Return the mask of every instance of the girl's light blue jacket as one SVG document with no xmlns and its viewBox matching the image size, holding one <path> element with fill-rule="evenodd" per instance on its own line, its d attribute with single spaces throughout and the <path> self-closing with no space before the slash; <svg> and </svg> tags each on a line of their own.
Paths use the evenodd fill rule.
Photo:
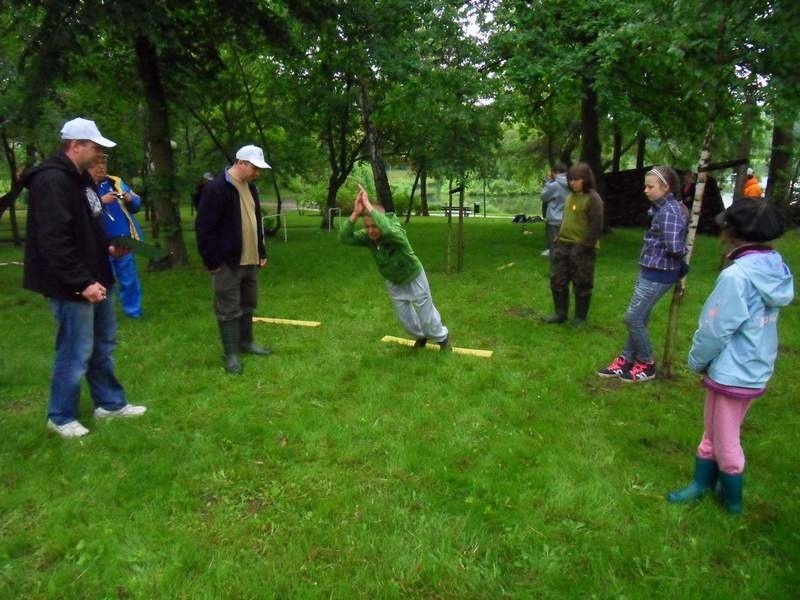
<svg viewBox="0 0 800 600">
<path fill-rule="evenodd" d="M 777 251 L 760 247 L 751 251 L 745 251 L 720 273 L 713 291 L 704 304 L 688 358 L 689 367 L 695 372 L 705 372 L 714 381 L 724 385 L 748 388 L 763 388 L 772 375 L 778 347 L 777 325 L 779 308 L 788 305 L 794 297 L 793 277 Z"/>
</svg>

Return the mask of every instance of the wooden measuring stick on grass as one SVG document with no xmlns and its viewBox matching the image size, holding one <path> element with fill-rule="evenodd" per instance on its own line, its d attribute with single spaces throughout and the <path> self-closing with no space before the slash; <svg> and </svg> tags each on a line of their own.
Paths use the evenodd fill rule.
<svg viewBox="0 0 800 600">
<path fill-rule="evenodd" d="M 493 355 L 493 351 L 474 349 L 454 347 L 452 349 L 454 353 L 466 355 L 476 356 L 484 358 L 488 358 Z M 414 346 L 415 341 L 408 339 L 387 335 L 380 339 L 382 342 L 391 343 L 395 343 L 407 346 Z M 439 351 L 440 349 L 438 345 L 434 342 L 427 345 L 424 347 L 430 350 Z"/>
<path fill-rule="evenodd" d="M 321 325 L 321 322 L 315 321 L 293 320 L 289 319 L 258 317 L 253 317 L 253 322 L 261 322 L 279 324 L 308 327 L 317 327 Z"/>
</svg>

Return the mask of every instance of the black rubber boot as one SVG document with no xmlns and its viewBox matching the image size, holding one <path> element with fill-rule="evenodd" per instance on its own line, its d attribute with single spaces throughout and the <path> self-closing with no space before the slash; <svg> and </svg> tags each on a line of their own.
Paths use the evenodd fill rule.
<svg viewBox="0 0 800 600">
<path fill-rule="evenodd" d="M 219 321 L 219 326 L 224 355 L 223 360 L 225 371 L 231 374 L 240 374 L 242 371 L 242 366 L 239 359 L 239 345 L 240 339 L 239 320 L 235 319 L 226 321 Z"/>
<path fill-rule="evenodd" d="M 585 325 L 591 300 L 591 294 L 587 294 L 587 295 L 575 297 L 575 312 L 573 320 L 571 321 L 571 325 L 578 327 Z"/>
<path fill-rule="evenodd" d="M 557 324 L 566 322 L 569 305 L 569 289 L 563 290 L 551 290 L 555 309 L 555 314 L 549 316 L 543 317 L 543 321 L 547 323 Z"/>
<path fill-rule="evenodd" d="M 239 346 L 242 352 L 262 356 L 269 356 L 274 352 L 269 348 L 265 348 L 254 342 L 253 337 L 253 320 L 252 322 L 253 313 L 243 313 L 239 320 L 239 329 L 240 333 Z"/>
</svg>

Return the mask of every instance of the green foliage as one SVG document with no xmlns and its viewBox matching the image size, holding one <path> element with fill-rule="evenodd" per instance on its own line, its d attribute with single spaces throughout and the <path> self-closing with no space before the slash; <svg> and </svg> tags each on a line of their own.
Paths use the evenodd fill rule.
<svg viewBox="0 0 800 600">
<path fill-rule="evenodd" d="M 696 376 L 679 366 L 676 379 L 628 386 L 595 378 L 593 371 L 617 354 L 626 334 L 620 319 L 636 273 L 642 231 L 619 229 L 602 240 L 589 325 L 580 331 L 541 324 L 537 317 L 550 311 L 547 260 L 537 256 L 544 244 L 542 228 L 526 236 L 511 222 L 468 218 L 466 268 L 458 277 L 443 275 L 444 219 L 411 220 L 408 230 L 455 345 L 495 350 L 492 359 L 419 352 L 379 342 L 384 334 L 403 335 L 367 251 L 346 247 L 317 228 L 318 219 L 292 216 L 287 241 L 270 242 L 270 267 L 262 274 L 258 315 L 322 321 L 318 329 L 256 324 L 256 338 L 277 350 L 271 358 L 245 357 L 242 377 L 227 377 L 222 370 L 208 277 L 193 254 L 190 267 L 155 273 L 143 270 L 145 319 L 120 321 L 117 368 L 130 400 L 150 406 L 141 419 L 100 423 L 85 419 L 92 433 L 81 441 L 60 440 L 44 430 L 44 412 L 52 361 L 53 323 L 47 301 L 19 288 L 19 266 L 0 266 L 4 334 L 0 340 L 0 423 L 0 596 L 10 598 L 376 597 L 519 598 L 663 597 L 788 598 L 798 589 L 800 498 L 794 473 L 798 460 L 795 367 L 800 350 L 800 315 L 796 304 L 781 312 L 781 354 L 767 395 L 752 406 L 742 433 L 748 458 L 744 516 L 731 519 L 709 498 L 693 506 L 668 506 L 663 493 L 687 482 L 702 424 L 702 394 Z M 701 238 L 698 244 L 681 321 L 678 349 L 685 354 L 701 304 L 717 276 L 719 250 L 715 239 Z M 800 265 L 800 238 L 795 230 L 777 243 L 789 265 Z M 664 335 L 667 301 L 655 309 L 650 327 L 658 351 Z M 21 250 L 0 245 L 0 262 L 21 259 Z M 84 415 L 92 410 L 86 389 L 80 406 Z"/>
<path fill-rule="evenodd" d="M 153 190 L 145 95 L 136 65 L 133 41 L 142 37 L 154 44 L 168 104 L 169 135 L 177 144 L 170 202 L 186 201 L 205 171 L 219 172 L 243 143 L 263 144 L 274 170 L 260 181 L 265 196 L 274 197 L 273 174 L 280 192 L 326 202 L 331 187 L 335 203 L 348 203 L 354 194 L 347 177 L 355 164 L 367 158 L 358 97 L 359 83 L 368 82 L 376 124 L 387 160 L 442 179 L 498 180 L 496 193 L 515 193 L 513 188 L 535 190 L 552 162 L 578 160 L 581 142 L 581 79 L 588 79 L 596 93 L 603 161 L 610 160 L 615 135 L 623 144 L 622 168 L 633 167 L 636 135 L 646 136 L 646 162 L 693 166 L 708 120 L 716 115 L 715 157 L 737 158 L 742 136 L 748 132 L 743 106 L 758 105 L 751 155 L 754 163 L 768 163 L 773 121 L 791 124 L 798 112 L 798 3 L 785 0 L 654 1 L 518 0 L 456 2 L 396 0 L 367 1 L 271 2 L 86 1 L 78 4 L 13 0 L 0 17 L 0 124 L 14 143 L 18 163 L 27 160 L 26 147 L 37 161 L 54 151 L 59 125 L 76 114 L 93 118 L 118 146 L 111 153 L 111 170 L 129 179 L 140 177 Z M 401 206 L 411 187 L 396 188 Z"/>
</svg>

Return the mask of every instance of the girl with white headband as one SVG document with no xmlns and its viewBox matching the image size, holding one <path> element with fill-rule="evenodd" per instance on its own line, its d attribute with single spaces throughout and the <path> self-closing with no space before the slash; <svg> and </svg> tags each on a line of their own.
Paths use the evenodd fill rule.
<svg viewBox="0 0 800 600">
<path fill-rule="evenodd" d="M 608 366 L 597 371 L 600 377 L 619 378 L 624 382 L 643 382 L 656 378 L 656 366 L 647 328 L 651 313 L 660 298 L 685 274 L 687 267 L 683 259 L 687 251 L 685 241 L 688 230 L 688 211 L 679 200 L 680 183 L 676 172 L 671 168 L 657 165 L 645 174 L 644 192 L 651 203 L 652 224 L 645 235 L 639 261 L 640 269 L 631 300 L 624 317 L 629 334 L 624 349 Z"/>
</svg>

